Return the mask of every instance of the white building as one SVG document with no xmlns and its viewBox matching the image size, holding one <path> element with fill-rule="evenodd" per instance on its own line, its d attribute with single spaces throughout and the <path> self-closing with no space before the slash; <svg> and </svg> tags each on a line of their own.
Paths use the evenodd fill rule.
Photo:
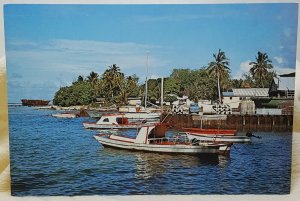
<svg viewBox="0 0 300 201">
<path fill-rule="evenodd" d="M 235 88 L 237 89 L 232 89 L 232 91 L 228 92 L 223 92 L 222 95 L 223 95 L 222 98 L 223 104 L 227 104 L 233 109 L 234 109 L 238 108 L 242 100 L 247 99 L 260 98 L 269 97 L 269 88 Z"/>
</svg>

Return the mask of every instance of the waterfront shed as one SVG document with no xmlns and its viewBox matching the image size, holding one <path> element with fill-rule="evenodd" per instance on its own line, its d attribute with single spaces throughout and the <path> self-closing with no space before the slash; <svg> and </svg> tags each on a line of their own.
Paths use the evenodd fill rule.
<svg viewBox="0 0 300 201">
<path fill-rule="evenodd" d="M 273 80 L 269 90 L 269 96 L 272 97 L 283 98 L 288 99 L 292 99 L 294 98 L 295 86 L 295 73 L 289 73 L 291 74 L 287 74 L 279 75 L 279 77 L 273 78 Z"/>
<path fill-rule="evenodd" d="M 222 96 L 223 103 L 228 105 L 233 109 L 234 109 L 238 108 L 242 100 L 253 99 L 261 98 L 265 98 L 269 97 L 268 91 L 269 93 L 269 88 L 235 88 L 231 90 L 232 91 L 222 93 L 223 97 Z"/>
</svg>

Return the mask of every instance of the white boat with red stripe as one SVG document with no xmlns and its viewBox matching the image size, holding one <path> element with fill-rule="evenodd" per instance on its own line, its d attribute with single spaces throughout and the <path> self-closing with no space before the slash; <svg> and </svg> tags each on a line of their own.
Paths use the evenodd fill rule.
<svg viewBox="0 0 300 201">
<path fill-rule="evenodd" d="M 127 117 L 126 117 L 122 114 L 105 114 L 107 115 L 102 115 L 102 117 L 96 122 L 83 122 L 83 126 L 87 129 L 127 129 L 140 128 L 144 125 L 148 123 L 146 122 L 140 122 L 130 123 Z"/>
<path fill-rule="evenodd" d="M 155 124 L 151 125 L 145 125 L 137 130 L 136 136 L 133 138 L 114 133 L 101 133 L 94 136 L 96 140 L 100 142 L 104 147 L 110 147 L 129 150 L 138 151 L 154 152 L 165 153 L 188 154 L 198 155 L 205 154 L 216 154 L 214 155 L 223 154 L 229 154 L 230 148 L 231 145 L 227 145 L 223 144 L 221 145 L 213 143 L 192 143 L 189 139 L 185 137 L 183 138 L 179 136 L 171 137 L 166 137 L 165 134 L 166 129 L 166 125 L 160 124 Z"/>
</svg>

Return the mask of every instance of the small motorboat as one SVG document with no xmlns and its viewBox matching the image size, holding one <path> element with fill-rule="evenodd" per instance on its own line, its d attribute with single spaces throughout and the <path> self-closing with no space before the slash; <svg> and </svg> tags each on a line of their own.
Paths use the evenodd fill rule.
<svg viewBox="0 0 300 201">
<path fill-rule="evenodd" d="M 75 118 L 78 116 L 76 114 L 72 113 L 59 113 L 55 114 L 52 114 L 53 117 L 60 118 Z"/>
<path fill-rule="evenodd" d="M 195 128 L 183 128 L 182 130 L 185 132 L 193 133 L 193 134 L 210 135 L 221 135 L 232 136 L 236 135 L 237 131 L 238 130 L 228 129 L 211 129 Z"/>
<path fill-rule="evenodd" d="M 102 115 L 103 114 L 97 111 L 89 110 L 85 111 L 88 113 L 89 117 L 94 118 L 101 118 Z"/>
<path fill-rule="evenodd" d="M 101 133 L 94 136 L 97 141 L 101 143 L 105 147 L 110 147 L 135 151 L 157 152 L 162 153 L 188 154 L 198 155 L 207 154 L 211 154 L 216 155 L 221 154 L 228 155 L 230 151 L 231 144 L 222 144 L 202 142 L 193 142 L 186 137 L 181 135 L 172 137 L 166 137 L 165 133 L 166 129 L 166 125 L 162 124 L 154 124 L 152 125 L 144 125 L 139 129 L 138 129 L 135 137 L 130 137 L 122 135 L 122 133 L 118 134 L 114 133 Z"/>
<path fill-rule="evenodd" d="M 187 137 L 191 140 L 196 139 L 200 141 L 210 142 L 225 143 L 244 143 L 251 142 L 251 137 L 245 136 L 230 136 L 215 134 L 216 135 L 209 134 L 205 135 L 205 134 L 192 133 L 186 132 Z"/>
<path fill-rule="evenodd" d="M 102 115 L 100 119 L 96 122 L 83 122 L 83 126 L 87 129 L 127 129 L 140 128 L 144 125 L 148 123 L 146 122 L 140 122 L 130 123 L 127 117 L 123 117 L 125 116 L 122 114 L 105 114 L 107 115 Z"/>
</svg>

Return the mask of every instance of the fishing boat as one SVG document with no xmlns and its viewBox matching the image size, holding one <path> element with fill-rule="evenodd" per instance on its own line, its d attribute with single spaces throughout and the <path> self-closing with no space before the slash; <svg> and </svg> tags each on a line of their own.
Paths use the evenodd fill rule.
<svg viewBox="0 0 300 201">
<path fill-rule="evenodd" d="M 195 139 L 201 141 L 209 142 L 224 143 L 244 143 L 251 142 L 251 138 L 247 136 L 230 136 L 215 134 L 216 135 L 210 134 L 206 134 L 192 133 L 186 132 L 187 137 L 191 140 Z"/>
<path fill-rule="evenodd" d="M 229 129 L 211 129 L 195 128 L 183 128 L 183 131 L 188 132 L 193 134 L 210 135 L 222 135 L 231 136 L 235 136 L 237 132 L 237 130 Z"/>
<path fill-rule="evenodd" d="M 103 114 L 97 111 L 91 110 L 87 110 L 86 112 L 88 113 L 89 117 L 94 118 L 101 118 L 102 115 Z"/>
<path fill-rule="evenodd" d="M 156 119 L 160 118 L 161 114 L 161 110 L 155 109 L 147 108 L 140 106 L 123 106 L 119 108 L 119 112 L 121 113 L 130 120 L 141 120 Z"/>
<path fill-rule="evenodd" d="M 88 112 L 89 117 L 94 118 L 99 118 L 97 119 L 102 118 L 100 117 L 104 114 L 109 114 L 118 113 L 118 110 L 115 108 L 99 108 L 95 110 L 86 110 L 87 114 Z"/>
<path fill-rule="evenodd" d="M 138 120 L 156 120 L 160 118 L 161 114 L 160 112 L 151 113 L 143 112 L 130 112 L 126 113 L 123 113 L 125 117 L 131 120 L 131 121 Z"/>
<path fill-rule="evenodd" d="M 147 122 L 144 122 L 130 123 L 127 117 L 126 117 L 122 114 L 105 114 L 107 115 L 102 115 L 100 119 L 96 122 L 83 122 L 83 126 L 87 129 L 127 129 L 140 128 Z"/>
<path fill-rule="evenodd" d="M 60 118 L 75 118 L 78 116 L 76 114 L 72 113 L 60 113 L 56 114 L 52 114 L 53 117 Z"/>
<path fill-rule="evenodd" d="M 101 133 L 94 136 L 95 139 L 99 142 L 105 147 L 110 147 L 135 151 L 140 151 L 153 152 L 164 153 L 187 154 L 199 155 L 204 154 L 211 154 L 215 155 L 222 154 L 229 154 L 230 150 L 230 145 L 222 144 L 211 143 L 193 142 L 187 138 L 178 136 L 170 137 L 166 137 L 165 133 L 166 129 L 166 126 L 162 124 L 154 124 L 150 125 L 145 125 L 138 129 L 135 137 L 131 137 L 125 136 L 121 134 L 111 133 Z"/>
</svg>

